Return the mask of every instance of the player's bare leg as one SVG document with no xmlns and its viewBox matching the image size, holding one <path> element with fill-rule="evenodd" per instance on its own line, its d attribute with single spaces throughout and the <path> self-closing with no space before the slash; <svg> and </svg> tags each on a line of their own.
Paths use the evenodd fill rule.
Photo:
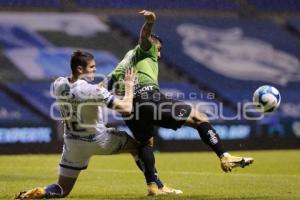
<svg viewBox="0 0 300 200">
<path fill-rule="evenodd" d="M 232 171 L 233 168 L 240 167 L 244 168 L 244 167 L 249 165 L 253 163 L 254 159 L 250 157 L 243 157 L 233 156 L 228 153 L 224 148 L 220 139 L 218 135 L 211 125 L 210 124 L 207 115 L 203 113 L 199 112 L 194 109 L 193 108 L 186 122 L 186 125 L 195 128 L 198 132 L 203 141 L 212 148 L 219 157 L 221 162 L 221 167 L 224 172 L 228 172 Z"/>
</svg>

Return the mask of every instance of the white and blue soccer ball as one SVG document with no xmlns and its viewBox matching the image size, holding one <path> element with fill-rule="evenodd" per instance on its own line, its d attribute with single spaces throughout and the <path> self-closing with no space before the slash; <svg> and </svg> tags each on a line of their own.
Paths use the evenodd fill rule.
<svg viewBox="0 0 300 200">
<path fill-rule="evenodd" d="M 281 101 L 281 97 L 279 91 L 274 87 L 269 85 L 265 85 L 260 87 L 254 92 L 253 97 L 253 103 L 259 108 L 258 110 L 265 113 L 269 113 L 273 112 L 277 110 L 279 106 Z"/>
</svg>

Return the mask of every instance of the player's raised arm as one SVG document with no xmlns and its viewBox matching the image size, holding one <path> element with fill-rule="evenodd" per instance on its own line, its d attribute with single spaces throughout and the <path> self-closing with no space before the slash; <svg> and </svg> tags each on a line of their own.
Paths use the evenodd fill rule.
<svg viewBox="0 0 300 200">
<path fill-rule="evenodd" d="M 151 34 L 152 28 L 156 19 L 156 16 L 154 12 L 146 11 L 148 10 L 144 10 L 138 13 L 145 15 L 144 16 L 145 18 L 145 22 L 141 29 L 140 33 L 139 42 L 140 45 L 143 50 L 147 51 L 151 46 L 150 38 Z"/>
<path fill-rule="evenodd" d="M 112 108 L 117 111 L 123 114 L 130 114 L 132 110 L 133 103 L 134 89 L 134 85 L 136 74 L 133 68 L 130 68 L 126 73 L 124 78 L 125 90 L 125 95 L 122 100 L 115 98 L 113 102 Z"/>
</svg>

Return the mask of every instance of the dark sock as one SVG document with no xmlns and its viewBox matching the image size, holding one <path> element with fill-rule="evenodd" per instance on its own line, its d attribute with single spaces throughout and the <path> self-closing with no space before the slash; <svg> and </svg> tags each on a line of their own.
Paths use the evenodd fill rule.
<svg viewBox="0 0 300 200">
<path fill-rule="evenodd" d="M 53 198 L 62 197 L 63 195 L 63 191 L 60 185 L 58 184 L 53 184 L 46 186 L 45 190 L 46 192 L 46 193 L 45 197 L 48 198 Z"/>
<path fill-rule="evenodd" d="M 155 170 L 156 181 L 155 181 L 158 187 L 159 188 L 163 188 L 164 186 L 158 175 L 158 173 L 156 169 L 157 168 L 154 168 Z M 144 173 L 145 173 L 144 164 L 141 160 L 142 159 L 137 158 L 139 159 L 135 161 L 139 169 Z"/>
<path fill-rule="evenodd" d="M 211 147 L 216 154 L 220 157 L 223 153 L 227 152 L 223 146 L 220 138 L 216 132 L 210 124 L 211 123 L 205 122 L 204 122 L 197 126 L 197 128 L 198 132 L 201 138 L 204 142 L 205 143 Z"/>
<path fill-rule="evenodd" d="M 139 157 L 143 163 L 144 169 L 144 173 L 147 184 L 148 184 L 155 182 L 156 184 L 157 177 L 156 179 L 155 172 L 155 160 L 153 152 L 153 148 L 151 146 L 147 145 L 139 148 Z"/>
</svg>

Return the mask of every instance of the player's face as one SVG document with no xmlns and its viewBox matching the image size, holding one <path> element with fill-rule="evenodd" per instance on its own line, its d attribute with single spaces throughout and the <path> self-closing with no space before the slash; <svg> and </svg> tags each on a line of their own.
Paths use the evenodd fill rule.
<svg viewBox="0 0 300 200">
<path fill-rule="evenodd" d="M 89 81 L 93 81 L 95 77 L 96 69 L 96 63 L 94 59 L 92 60 L 88 63 L 86 67 L 83 71 L 84 76 L 85 74 L 85 79 L 87 79 Z"/>
</svg>

